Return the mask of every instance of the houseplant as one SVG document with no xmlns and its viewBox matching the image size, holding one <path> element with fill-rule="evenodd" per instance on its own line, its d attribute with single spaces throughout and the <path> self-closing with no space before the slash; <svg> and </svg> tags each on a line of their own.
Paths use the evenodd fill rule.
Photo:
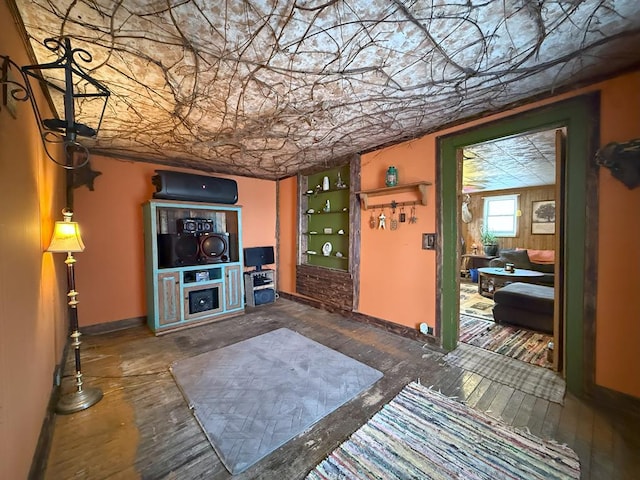
<svg viewBox="0 0 640 480">
<path fill-rule="evenodd" d="M 490 256 L 496 256 L 499 248 L 498 243 L 497 237 L 492 231 L 487 228 L 483 226 L 481 230 L 480 237 L 483 248 L 485 255 Z"/>
</svg>

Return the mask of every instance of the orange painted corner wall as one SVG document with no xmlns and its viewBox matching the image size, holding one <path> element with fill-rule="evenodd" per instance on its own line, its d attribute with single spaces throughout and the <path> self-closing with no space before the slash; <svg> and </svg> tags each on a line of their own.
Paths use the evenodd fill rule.
<svg viewBox="0 0 640 480">
<path fill-rule="evenodd" d="M 603 168 L 600 172 L 598 247 L 598 284 L 596 304 L 596 367 L 595 378 L 597 384 L 640 398 L 640 369 L 638 365 L 638 342 L 640 335 L 640 245 L 640 187 L 630 190 L 612 176 L 609 170 Z M 611 142 L 624 142 L 640 138 L 640 71 L 635 73 L 618 77 L 602 84 L 600 144 L 603 146 Z"/>
<path fill-rule="evenodd" d="M 278 257 L 279 261 L 278 266 L 278 280 L 277 284 L 278 290 L 288 293 L 295 294 L 296 290 L 297 238 L 298 223 L 297 222 L 297 177 L 290 177 L 278 181 L 278 224 L 279 228 L 278 235 Z"/>
<path fill-rule="evenodd" d="M 422 233 L 436 233 L 435 186 L 428 186 L 427 191 L 427 206 L 420 205 L 418 193 L 372 197 L 369 203 L 374 204 L 409 201 L 418 201 L 415 207 L 416 223 L 408 222 L 412 214 L 412 207 L 404 207 L 407 222 L 397 224 L 397 230 L 391 230 L 391 218 L 399 219 L 400 208 L 394 214 L 390 208 L 362 210 L 361 219 L 360 298 L 358 311 L 374 317 L 417 329 L 422 322 L 435 327 L 436 251 L 422 249 Z M 434 183 L 435 171 L 435 143 L 431 136 L 414 140 L 362 155 L 361 160 L 361 190 L 384 187 L 387 168 L 392 165 L 396 167 L 400 184 L 424 181 Z M 381 212 L 386 216 L 384 229 L 378 227 Z M 376 227 L 370 228 L 372 218 Z"/>
<path fill-rule="evenodd" d="M 45 252 L 50 240 L 54 222 L 62 219 L 61 212 L 64 206 L 64 171 L 45 156 L 38 130 L 29 102 L 16 102 L 14 116 L 4 105 L 0 105 L 0 190 L 2 194 L 0 249 L 0 479 L 27 479 L 53 387 L 53 373 L 61 358 L 67 335 L 66 292 L 66 271 L 63 256 Z M 7 55 L 19 65 L 30 63 L 24 46 L 6 2 L 0 2 L 0 54 Z M 47 105 L 42 94 L 36 90 L 36 100 L 41 105 Z"/>
<path fill-rule="evenodd" d="M 134 162 L 94 155 L 91 159 L 91 168 L 102 173 L 94 181 L 95 190 L 91 191 L 85 186 L 76 189 L 74 193 L 75 220 L 79 221 L 86 247 L 85 251 L 77 255 L 76 273 L 80 304 L 78 305 L 79 321 L 81 326 L 100 324 L 146 316 L 144 244 L 143 237 L 142 205 L 151 199 L 155 189 L 150 181 L 157 168 L 201 174 L 205 173 L 190 170 L 166 167 L 140 162 Z M 238 176 L 216 175 L 236 180 L 238 184 L 238 205 L 242 205 L 242 218 L 243 246 L 275 245 L 276 193 L 275 182 Z"/>
</svg>

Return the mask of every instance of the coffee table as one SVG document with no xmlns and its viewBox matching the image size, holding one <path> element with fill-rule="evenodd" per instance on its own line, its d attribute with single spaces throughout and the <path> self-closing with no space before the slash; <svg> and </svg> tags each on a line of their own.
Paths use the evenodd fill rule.
<svg viewBox="0 0 640 480">
<path fill-rule="evenodd" d="M 489 267 L 482 267 L 477 269 L 479 274 L 478 285 L 478 293 L 483 296 L 492 298 L 495 291 L 511 283 L 516 282 L 535 283 L 535 279 L 545 275 L 541 272 L 518 268 L 511 272 L 505 271 L 505 268 Z"/>
</svg>

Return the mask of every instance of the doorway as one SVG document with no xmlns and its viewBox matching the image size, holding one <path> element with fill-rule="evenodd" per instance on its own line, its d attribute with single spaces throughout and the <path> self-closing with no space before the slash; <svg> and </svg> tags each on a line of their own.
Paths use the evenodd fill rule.
<svg viewBox="0 0 640 480">
<path fill-rule="evenodd" d="M 593 160 L 598 143 L 599 94 L 592 94 L 574 98 L 466 130 L 438 138 L 438 150 L 436 195 L 439 201 L 438 223 L 442 241 L 437 252 L 440 266 L 438 277 L 440 295 L 437 308 L 436 331 L 445 350 L 456 349 L 458 336 L 458 241 L 460 237 L 457 220 L 459 215 L 457 187 L 459 177 L 456 152 L 465 146 L 536 130 L 566 128 L 567 134 L 566 174 L 562 193 L 566 213 L 563 225 L 565 231 L 563 251 L 570 252 L 563 260 L 562 270 L 566 273 L 562 282 L 564 296 L 561 307 L 565 321 L 563 331 L 565 340 L 564 369 L 567 389 L 578 396 L 593 385 L 594 366 L 593 362 L 595 310 L 593 301 L 596 291 L 596 282 L 586 280 L 587 273 L 595 269 L 597 248 L 590 239 L 597 223 L 597 186 L 596 167 Z"/>
<path fill-rule="evenodd" d="M 562 278 L 562 194 L 557 178 L 563 178 L 564 129 L 544 129 L 466 146 L 457 150 L 458 192 L 459 203 L 458 230 L 460 235 L 459 320 L 457 341 L 540 367 L 562 372 L 562 310 L 554 307 L 562 304 L 562 290 L 555 280 Z M 492 247 L 483 245 L 483 230 L 496 236 L 496 252 L 491 251 Z M 509 262 L 514 270 L 504 268 Z M 543 218 L 535 212 L 545 213 Z"/>
</svg>

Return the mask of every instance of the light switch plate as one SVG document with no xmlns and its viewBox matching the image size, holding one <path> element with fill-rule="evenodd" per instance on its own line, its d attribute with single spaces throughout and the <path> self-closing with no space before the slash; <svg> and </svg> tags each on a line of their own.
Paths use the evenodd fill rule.
<svg viewBox="0 0 640 480">
<path fill-rule="evenodd" d="M 436 234 L 434 233 L 423 233 L 422 240 L 422 249 L 430 250 L 434 250 L 436 246 Z"/>
</svg>

